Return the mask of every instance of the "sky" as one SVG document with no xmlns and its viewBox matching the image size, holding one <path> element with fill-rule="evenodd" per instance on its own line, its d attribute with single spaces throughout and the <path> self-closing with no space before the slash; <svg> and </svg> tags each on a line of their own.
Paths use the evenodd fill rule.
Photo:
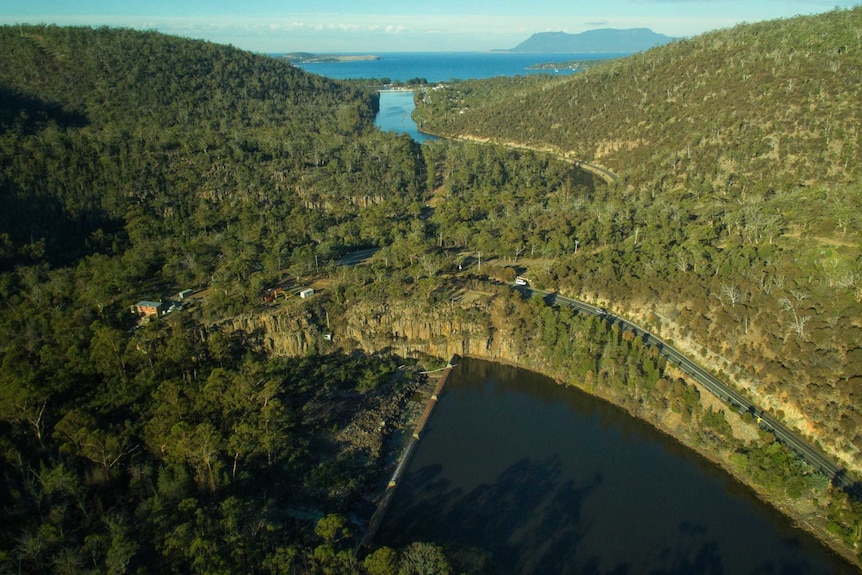
<svg viewBox="0 0 862 575">
<path fill-rule="evenodd" d="M 573 34 L 597 28 L 645 28 L 674 37 L 689 37 L 711 30 L 731 27 L 735 24 L 819 13 L 862 5 L 862 0 L 449 0 L 231 0 L 0 0 L 0 24 L 43 24 L 123 27 L 150 30 L 231 45 L 255 52 L 372 53 L 406 51 L 482 51 L 513 48 L 536 32 L 561 31 Z"/>
</svg>

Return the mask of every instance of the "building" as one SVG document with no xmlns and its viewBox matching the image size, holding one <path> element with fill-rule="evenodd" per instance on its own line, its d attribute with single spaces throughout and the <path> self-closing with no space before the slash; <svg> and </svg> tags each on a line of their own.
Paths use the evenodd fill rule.
<svg viewBox="0 0 862 575">
<path fill-rule="evenodd" d="M 304 299 L 309 297 L 313 295 L 315 293 L 313 288 L 307 288 L 305 289 L 304 289 L 299 292 L 299 296 Z"/>
<path fill-rule="evenodd" d="M 193 290 L 191 289 L 187 289 L 180 291 L 178 294 L 178 299 L 180 300 L 184 300 L 191 296 L 193 294 Z"/>
<path fill-rule="evenodd" d="M 164 314 L 165 306 L 162 302 L 157 302 L 142 300 L 135 304 L 132 308 L 132 312 L 141 317 L 158 317 Z"/>
</svg>

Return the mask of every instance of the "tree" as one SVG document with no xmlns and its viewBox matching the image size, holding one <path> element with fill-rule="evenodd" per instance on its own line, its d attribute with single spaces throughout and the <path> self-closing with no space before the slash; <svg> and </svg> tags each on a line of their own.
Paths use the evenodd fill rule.
<svg viewBox="0 0 862 575">
<path fill-rule="evenodd" d="M 370 554 L 364 559 L 363 566 L 370 575 L 391 575 L 397 572 L 398 555 L 396 551 L 388 547 L 381 547 Z"/>
<path fill-rule="evenodd" d="M 440 546 L 429 543 L 421 543 L 417 542 L 410 545 L 402 552 L 398 575 L 449 575 L 452 569 Z"/>
<path fill-rule="evenodd" d="M 351 536 L 351 532 L 347 518 L 340 514 L 328 514 L 319 520 L 316 525 L 314 531 L 324 542 L 334 545 Z"/>
</svg>

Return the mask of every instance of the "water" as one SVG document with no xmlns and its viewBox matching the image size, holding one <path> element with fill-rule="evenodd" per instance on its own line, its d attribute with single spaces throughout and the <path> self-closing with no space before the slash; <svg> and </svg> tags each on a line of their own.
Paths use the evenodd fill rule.
<svg viewBox="0 0 862 575">
<path fill-rule="evenodd" d="M 496 573 L 580 573 L 813 574 L 853 573 L 857 572 L 713 465 L 624 412 L 590 396 L 523 370 L 474 360 L 464 360 L 453 372 L 380 530 L 376 543 L 397 546 L 416 540 L 472 546 L 491 554 Z"/>
<path fill-rule="evenodd" d="M 541 73 L 548 74 L 570 74 L 576 71 L 568 69 L 531 69 L 530 67 L 538 64 L 607 59 L 624 54 L 531 54 L 496 52 L 451 52 L 447 53 L 384 53 L 379 60 L 362 60 L 341 62 L 303 63 L 297 65 L 309 72 L 335 79 L 354 79 L 387 78 L 392 82 L 423 78 L 431 84 L 456 79 L 479 79 L 500 76 L 512 76 Z M 382 130 L 409 134 L 417 142 L 427 141 L 435 138 L 419 131 L 411 116 L 414 106 L 411 92 L 381 91 L 380 109 L 374 123 Z"/>
<path fill-rule="evenodd" d="M 444 82 L 455 79 L 480 79 L 501 76 L 510 76 L 540 73 L 553 74 L 571 74 L 573 70 L 563 69 L 530 69 L 531 65 L 575 61 L 598 60 L 624 56 L 624 54 L 535 54 L 492 52 L 445 52 L 441 53 L 383 53 L 380 60 L 325 63 L 302 63 L 297 66 L 309 72 L 335 79 L 386 78 L 393 82 L 398 81 L 405 82 L 412 79 L 423 78 L 430 83 Z"/>
<path fill-rule="evenodd" d="M 380 107 L 375 119 L 375 125 L 381 130 L 408 134 L 416 141 L 420 143 L 438 138 L 421 132 L 411 116 L 415 106 L 412 91 L 403 91 L 387 90 L 380 92 Z"/>
</svg>

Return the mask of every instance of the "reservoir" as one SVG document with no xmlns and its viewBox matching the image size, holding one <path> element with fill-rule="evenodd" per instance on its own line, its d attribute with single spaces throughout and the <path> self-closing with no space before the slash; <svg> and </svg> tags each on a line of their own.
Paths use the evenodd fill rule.
<svg viewBox="0 0 862 575">
<path fill-rule="evenodd" d="M 421 133 L 411 116 L 415 106 L 413 98 L 414 92 L 405 90 L 380 90 L 379 110 L 375 119 L 375 124 L 381 131 L 390 131 L 409 134 L 416 142 L 421 143 L 425 141 L 437 139 L 437 137 Z"/>
<path fill-rule="evenodd" d="M 521 369 L 464 358 L 452 372 L 374 543 L 396 547 L 416 540 L 478 548 L 492 559 L 494 574 L 822 574 L 857 573 L 856 569 L 839 558 L 709 462 L 620 409 L 577 390 L 560 386 L 548 378 Z"/>
</svg>

